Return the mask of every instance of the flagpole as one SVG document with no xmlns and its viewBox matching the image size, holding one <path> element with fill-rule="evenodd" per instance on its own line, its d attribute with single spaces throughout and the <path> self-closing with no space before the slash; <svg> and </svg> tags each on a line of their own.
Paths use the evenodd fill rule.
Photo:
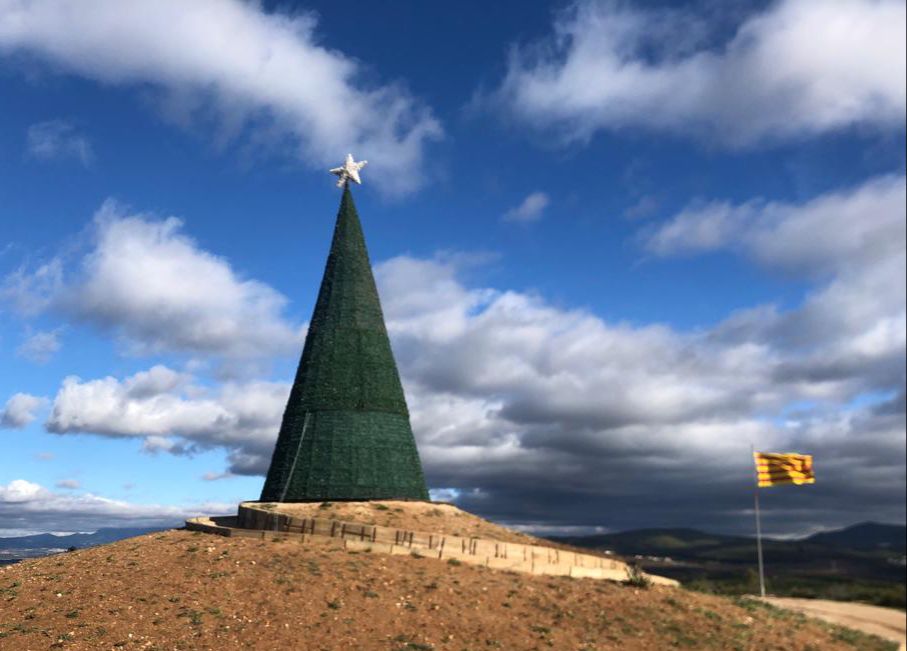
<svg viewBox="0 0 907 651">
<path fill-rule="evenodd" d="M 754 488 L 755 516 L 756 520 L 757 546 L 758 565 L 760 588 L 760 596 L 764 599 L 766 595 L 765 587 L 764 574 L 763 552 L 762 545 L 761 527 L 760 508 L 758 494 L 758 472 L 755 473 Z M 755 465 L 755 452 L 754 445 L 751 445 L 752 457 Z"/>
</svg>

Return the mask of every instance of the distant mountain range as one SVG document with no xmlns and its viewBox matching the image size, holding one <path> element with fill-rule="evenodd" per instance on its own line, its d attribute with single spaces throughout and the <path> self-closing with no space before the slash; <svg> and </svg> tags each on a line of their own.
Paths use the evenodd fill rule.
<svg viewBox="0 0 907 651">
<path fill-rule="evenodd" d="M 905 552 L 907 533 L 905 526 L 867 522 L 794 540 L 764 539 L 763 546 L 769 592 L 779 595 L 854 600 L 901 608 L 905 608 Z M 744 594 L 759 591 L 756 569 L 756 542 L 754 538 L 707 533 L 692 529 L 643 529 L 610 534 L 551 538 L 556 541 L 580 547 L 607 550 L 635 561 L 645 570 L 680 580 L 690 588 L 729 594 Z"/>
<path fill-rule="evenodd" d="M 903 609 L 907 606 L 905 590 L 905 545 L 907 534 L 906 526 L 866 522 L 796 540 L 767 539 L 763 541 L 768 592 L 775 595 L 859 601 Z M 692 529 L 667 528 L 635 530 L 617 533 L 586 536 L 556 537 L 551 539 L 576 546 L 609 551 L 635 562 L 648 572 L 678 579 L 689 589 L 725 594 L 752 594 L 758 592 L 755 540 L 751 537 L 714 534 Z M 0 565 L 37 557 L 114 542 L 122 539 L 163 530 L 159 528 L 103 528 L 95 532 L 65 535 L 41 534 L 0 539 Z"/>
<path fill-rule="evenodd" d="M 807 541 L 819 544 L 867 551 L 876 550 L 888 550 L 905 554 L 905 541 L 907 529 L 902 525 L 895 525 L 866 522 L 838 530 L 815 534 L 807 538 Z"/>
<path fill-rule="evenodd" d="M 638 560 L 644 565 L 685 581 L 703 576 L 699 570 L 706 568 L 708 576 L 713 577 L 720 570 L 734 575 L 755 563 L 755 543 L 753 538 L 708 533 L 693 529 L 666 528 L 633 530 L 619 533 L 551 538 L 557 541 L 581 547 L 606 550 Z M 829 569 L 870 580 L 890 581 L 892 576 L 903 576 L 903 558 L 907 541 L 906 526 L 865 522 L 838 530 L 819 533 L 799 540 L 764 539 L 765 560 L 776 573 L 779 569 L 814 572 L 823 572 Z M 42 534 L 17 537 L 0 538 L 0 564 L 64 551 L 70 548 L 85 548 L 162 530 L 158 528 L 103 528 L 93 533 L 78 533 L 66 535 Z"/>
<path fill-rule="evenodd" d="M 737 549 L 744 546 L 747 556 L 751 556 L 755 542 L 753 537 L 734 536 L 708 533 L 693 529 L 641 529 L 617 533 L 552 538 L 558 541 L 586 548 L 609 549 L 619 554 L 634 554 L 671 556 L 720 558 L 728 560 L 737 556 Z M 802 550 L 804 545 L 815 545 L 832 548 L 865 551 L 877 551 L 904 554 L 907 546 L 907 526 L 867 522 L 850 526 L 843 529 L 819 533 L 800 539 L 780 539 L 764 538 L 765 547 L 780 551 L 786 548 Z"/>
<path fill-rule="evenodd" d="M 0 564 L 6 564 L 26 558 L 34 558 L 64 551 L 74 547 L 79 549 L 113 542 L 123 539 L 163 530 L 159 528 L 102 528 L 93 533 L 78 533 L 63 535 L 57 535 L 48 533 L 14 537 L 0 537 Z"/>
</svg>

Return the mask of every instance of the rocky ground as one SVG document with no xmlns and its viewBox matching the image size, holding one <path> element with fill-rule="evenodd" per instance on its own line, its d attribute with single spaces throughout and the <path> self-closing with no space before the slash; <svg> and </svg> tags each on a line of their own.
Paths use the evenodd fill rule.
<svg viewBox="0 0 907 651">
<path fill-rule="evenodd" d="M 49 649 L 178 650 L 280 649 L 390 651 L 523 651 L 553 649 L 560 651 L 694 649 L 773 651 L 871 651 L 896 648 L 889 643 L 751 600 L 732 600 L 670 588 L 643 588 L 603 581 L 517 574 L 423 558 L 348 552 L 327 544 L 224 538 L 181 530 L 143 536 L 103 546 L 20 563 L 0 569 L 0 648 L 6 651 Z"/>
</svg>

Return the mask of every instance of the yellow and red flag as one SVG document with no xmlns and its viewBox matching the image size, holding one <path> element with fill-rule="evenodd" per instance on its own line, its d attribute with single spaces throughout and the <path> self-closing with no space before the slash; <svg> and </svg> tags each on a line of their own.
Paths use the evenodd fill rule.
<svg viewBox="0 0 907 651">
<path fill-rule="evenodd" d="M 785 484 L 815 484 L 812 455 L 807 455 L 792 453 L 768 453 L 754 452 L 754 458 L 756 466 L 759 487 L 767 487 Z"/>
</svg>

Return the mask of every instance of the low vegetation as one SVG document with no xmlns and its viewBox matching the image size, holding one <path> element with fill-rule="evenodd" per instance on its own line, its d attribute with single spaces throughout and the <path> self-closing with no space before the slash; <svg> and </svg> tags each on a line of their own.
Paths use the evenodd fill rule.
<svg viewBox="0 0 907 651">
<path fill-rule="evenodd" d="M 491 650 L 642 651 L 657 649 L 836 651 L 894 651 L 894 646 L 882 640 L 818 622 L 747 599 L 722 597 L 679 589 L 612 582 L 500 572 L 481 567 L 382 554 L 351 554 L 329 543 L 270 542 L 226 538 L 171 531 L 53 557 L 30 560 L 0 569 L 0 647 L 5 651 L 25 649 L 157 649 L 161 650 L 306 648 L 328 651 L 357 648 L 379 651 L 487 651 Z"/>
<path fill-rule="evenodd" d="M 788 571 L 783 573 L 775 573 L 769 577 L 768 590 L 774 596 L 857 602 L 904 610 L 907 597 L 903 583 L 862 580 L 858 578 L 835 576 L 820 577 L 806 573 Z M 759 590 L 758 577 L 753 570 L 742 570 L 735 573 L 723 572 L 711 574 L 706 569 L 701 577 L 690 580 L 683 585 L 689 589 L 710 594 L 727 595 L 738 595 L 757 594 Z"/>
<path fill-rule="evenodd" d="M 765 542 L 767 591 L 776 596 L 851 601 L 902 609 L 906 606 L 903 526 L 863 524 L 832 534 L 820 534 L 815 541 L 807 540 L 791 541 L 769 540 Z M 759 592 L 754 539 L 713 534 L 683 529 L 662 529 L 557 539 L 562 542 L 591 549 L 609 550 L 635 559 L 645 571 L 679 580 L 689 589 L 711 594 L 730 595 L 755 594 Z M 884 536 L 871 545 L 873 535 Z M 859 533 L 865 530 L 868 534 L 861 539 Z"/>
</svg>

